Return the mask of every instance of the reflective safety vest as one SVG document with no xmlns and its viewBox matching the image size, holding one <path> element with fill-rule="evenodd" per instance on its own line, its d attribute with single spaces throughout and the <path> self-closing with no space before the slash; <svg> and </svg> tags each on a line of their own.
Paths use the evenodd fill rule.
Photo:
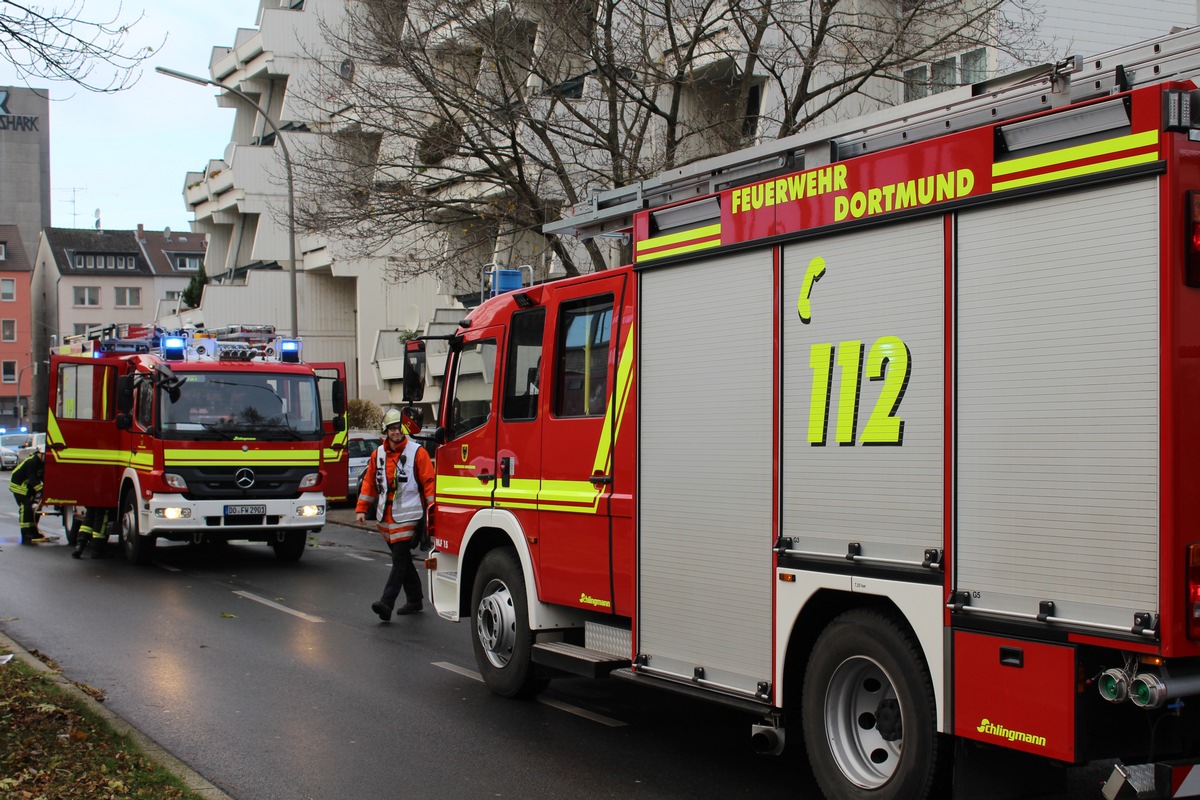
<svg viewBox="0 0 1200 800">
<path fill-rule="evenodd" d="M 374 472 L 378 495 L 376 506 L 376 519 L 385 538 L 391 543 L 411 537 L 417 522 L 423 518 L 425 505 L 421 490 L 421 483 L 416 470 L 417 452 L 422 448 L 419 444 L 408 437 L 403 451 L 395 461 L 395 469 L 391 475 L 387 475 L 387 456 L 386 445 L 380 445 L 375 454 Z M 394 525 L 389 525 L 386 516 L 389 510 Z"/>
</svg>

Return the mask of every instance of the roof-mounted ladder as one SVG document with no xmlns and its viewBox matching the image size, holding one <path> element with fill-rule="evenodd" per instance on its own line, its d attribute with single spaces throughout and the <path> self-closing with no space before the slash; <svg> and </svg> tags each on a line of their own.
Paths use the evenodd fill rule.
<svg viewBox="0 0 1200 800">
<path fill-rule="evenodd" d="M 800 133 L 727 154 L 701 160 L 628 186 L 604 190 L 594 190 L 588 200 L 575 204 L 571 214 L 542 227 L 545 233 L 573 235 L 585 239 L 630 228 L 635 212 L 712 193 L 779 174 L 787 174 L 955 132 L 1105 96 L 1146 84 L 1193 78 L 1200 70 L 1200 26 L 1087 58 L 1075 56 L 1058 63 L 1036 67 L 889 108 L 820 129 Z"/>
</svg>

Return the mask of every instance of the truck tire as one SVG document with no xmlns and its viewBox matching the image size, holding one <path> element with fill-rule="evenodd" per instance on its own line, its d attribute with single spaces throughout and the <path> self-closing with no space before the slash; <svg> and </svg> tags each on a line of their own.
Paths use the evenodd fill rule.
<svg viewBox="0 0 1200 800">
<path fill-rule="evenodd" d="M 287 531 L 282 542 L 272 538 L 271 544 L 277 560 L 287 562 L 295 562 L 301 558 L 306 548 L 306 531 Z"/>
<path fill-rule="evenodd" d="M 156 542 L 153 535 L 143 536 L 139 534 L 139 524 L 136 503 L 136 496 L 130 492 L 122 496 L 119 524 L 119 536 L 128 562 L 139 565 L 145 565 L 150 563 L 153 557 Z"/>
<path fill-rule="evenodd" d="M 846 612 L 832 621 L 816 640 L 805 674 L 801 701 L 805 746 L 814 775 L 825 796 L 861 800 L 923 800 L 941 787 L 949 772 L 945 765 L 949 758 L 947 739 L 937 733 L 935 700 L 931 680 L 919 647 L 912 634 L 885 613 L 864 609 Z"/>
<path fill-rule="evenodd" d="M 495 549 L 485 556 L 476 575 L 472 593 L 471 618 L 475 658 L 484 682 L 492 692 L 507 697 L 530 697 L 544 689 L 549 681 L 537 676 L 531 654 L 533 639 L 528 623 L 528 608 L 522 571 L 515 553 L 509 549 Z"/>
<path fill-rule="evenodd" d="M 71 505 L 59 506 L 64 529 L 65 537 L 68 544 L 73 546 L 76 542 L 78 536 L 78 532 L 81 522 L 75 518 L 75 506 Z"/>
</svg>

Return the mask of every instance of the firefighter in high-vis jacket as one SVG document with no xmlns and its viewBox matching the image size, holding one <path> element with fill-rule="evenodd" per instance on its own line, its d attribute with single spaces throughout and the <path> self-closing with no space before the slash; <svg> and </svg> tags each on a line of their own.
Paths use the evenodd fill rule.
<svg viewBox="0 0 1200 800">
<path fill-rule="evenodd" d="M 361 524 L 374 504 L 377 529 L 388 543 L 392 556 L 392 568 L 380 600 L 370 607 L 384 621 L 390 620 L 401 589 L 406 593 L 406 603 L 395 611 L 399 616 L 419 612 L 423 609 L 422 583 L 412 561 L 410 546 L 425 522 L 428 507 L 434 496 L 435 476 L 432 460 L 423 446 L 409 437 L 421 429 L 421 411 L 413 406 L 402 410 L 390 409 L 381 422 L 386 439 L 372 456 L 364 472 L 356 509 L 356 518 Z"/>
<path fill-rule="evenodd" d="M 43 486 L 45 469 L 44 458 L 44 445 L 40 445 L 18 465 L 11 474 L 9 487 L 19 507 L 19 526 L 22 545 L 30 545 L 43 541 L 50 541 L 49 537 L 42 537 L 38 534 L 36 499 Z"/>
</svg>

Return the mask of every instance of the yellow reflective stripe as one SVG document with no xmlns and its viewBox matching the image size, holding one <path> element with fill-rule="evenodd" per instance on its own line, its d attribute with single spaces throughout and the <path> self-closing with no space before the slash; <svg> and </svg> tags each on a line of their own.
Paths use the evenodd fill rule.
<svg viewBox="0 0 1200 800">
<path fill-rule="evenodd" d="M 439 504 L 458 506 L 485 507 L 491 505 L 491 484 L 483 484 L 477 478 L 442 475 L 438 475 L 436 481 L 435 496 Z"/>
<path fill-rule="evenodd" d="M 1143 132 L 1109 139 L 1098 142 L 1075 146 L 993 164 L 992 175 L 996 177 L 1103 155 L 1107 155 L 1123 151 L 1157 144 L 1159 140 L 1159 130 L 1151 130 Z"/>
<path fill-rule="evenodd" d="M 510 479 L 509 486 L 505 487 L 501 485 L 495 487 L 495 499 L 498 506 L 529 508 L 536 508 L 540 483 L 539 479 Z"/>
<path fill-rule="evenodd" d="M 641 262 L 707 249 L 721 246 L 722 243 L 720 239 L 711 240 L 665 250 L 657 251 L 652 253 L 640 254 L 636 256 L 636 261 Z"/>
<path fill-rule="evenodd" d="M 254 450 L 248 451 L 230 450 L 168 449 L 163 452 L 166 463 L 177 466 L 224 465 L 235 466 L 248 463 L 255 466 L 316 466 L 319 462 L 319 454 L 312 451 L 278 450 Z"/>
<path fill-rule="evenodd" d="M 1108 171 L 1134 165 L 1155 162 L 1158 158 L 1158 153 L 1152 152 L 1125 158 L 1106 161 L 1007 181 L 993 183 L 992 191 L 997 191 L 1049 182 L 1084 175 Z"/>
<path fill-rule="evenodd" d="M 633 363 L 634 324 L 630 324 L 626 339 L 618 362 L 614 393 L 607 405 L 604 426 L 593 463 L 593 474 L 608 474 L 611 466 L 613 444 L 619 435 L 632 385 Z M 609 431 L 614 412 L 616 416 L 616 424 L 612 441 L 603 432 Z"/>
<path fill-rule="evenodd" d="M 721 226 L 719 222 L 711 225 L 662 236 L 647 239 L 637 243 L 636 249 L 639 253 L 644 250 L 690 241 L 700 238 L 720 234 Z"/>
<path fill-rule="evenodd" d="M 337 462 L 348 456 L 344 446 L 347 442 L 348 438 L 348 431 L 344 430 L 335 433 L 329 447 L 323 448 L 323 460 L 328 461 Z M 343 445 L 342 449 L 334 447 L 339 443 Z"/>
</svg>

